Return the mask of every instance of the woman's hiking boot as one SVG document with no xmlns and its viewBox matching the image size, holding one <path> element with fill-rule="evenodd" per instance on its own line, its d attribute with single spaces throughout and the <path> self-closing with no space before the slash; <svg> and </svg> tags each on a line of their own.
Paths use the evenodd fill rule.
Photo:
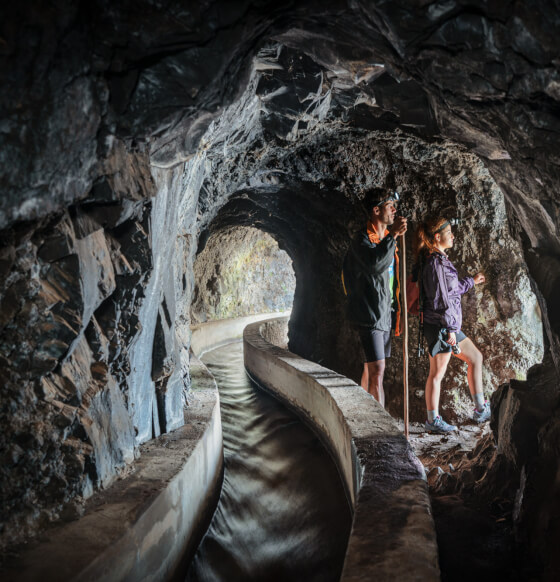
<svg viewBox="0 0 560 582">
<path fill-rule="evenodd" d="M 473 420 L 480 424 L 489 420 L 491 416 L 490 403 L 486 400 L 482 411 L 479 411 L 475 408 L 473 415 Z"/>
<path fill-rule="evenodd" d="M 426 421 L 425 424 L 425 430 L 431 433 L 436 433 L 443 434 L 458 430 L 456 429 L 458 428 L 454 425 L 449 424 L 443 420 L 441 416 L 437 415 L 433 423 Z"/>
</svg>

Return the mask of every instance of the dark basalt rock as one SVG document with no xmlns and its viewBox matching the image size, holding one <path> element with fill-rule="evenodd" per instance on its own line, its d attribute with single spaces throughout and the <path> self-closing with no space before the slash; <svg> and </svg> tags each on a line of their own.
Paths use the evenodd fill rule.
<svg viewBox="0 0 560 582">
<path fill-rule="evenodd" d="M 75 498 L 78 504 L 73 513 L 65 509 L 63 515 L 79 514 L 79 500 L 90 495 L 94 487 L 107 487 L 136 454 L 135 436 L 127 406 L 126 392 L 119 387 L 126 379 L 127 355 L 123 349 L 131 333 L 118 320 L 133 324 L 132 313 L 139 310 L 142 285 L 151 265 L 144 227 L 148 228 L 145 204 L 137 200 L 126 200 L 108 205 L 91 202 L 86 207 L 74 206 L 57 219 L 4 231 L 6 271 L 2 279 L 2 323 L 0 337 L 3 383 L 1 417 L 3 426 L 1 447 L 7 456 L 1 472 L 3 499 L 3 544 L 16 541 L 34 531 L 38 525 L 57 518 L 66 503 Z M 120 304 L 110 320 L 110 340 L 101 324 L 107 304 L 116 300 Z"/>
<path fill-rule="evenodd" d="M 133 458 L 132 430 L 137 444 L 181 423 L 184 392 L 188 387 L 188 322 L 194 284 L 192 270 L 199 234 L 233 226 L 253 226 L 272 233 L 292 258 L 298 283 L 290 332 L 291 349 L 355 376 L 360 359 L 344 357 L 356 344 L 344 322 L 341 291 L 336 282 L 349 237 L 363 220 L 356 202 L 370 186 L 397 187 L 408 193 L 408 210 L 413 220 L 432 210 L 463 213 L 470 218 L 455 262 L 487 270 L 489 285 L 465 299 L 468 331 L 486 349 L 489 382 L 503 383 L 541 357 L 527 336 L 530 294 L 520 249 L 542 314 L 546 357 L 542 366 L 553 380 L 543 383 L 543 395 L 527 404 L 515 382 L 502 400 L 523 413 L 496 417 L 501 458 L 511 465 L 511 483 L 521 484 L 519 523 L 530 532 L 537 553 L 557 540 L 557 527 L 545 517 L 559 494 L 554 474 L 558 420 L 554 388 L 560 368 L 560 321 L 557 308 L 560 217 L 558 198 L 560 156 L 558 7 L 551 0 L 536 7 L 507 1 L 430 3 L 399 0 L 368 2 L 204 2 L 191 6 L 142 0 L 131 6 L 100 1 L 88 4 L 27 2 L 8 6 L 0 24 L 1 95 L 0 156 L 2 248 L 0 252 L 0 414 L 4 429 L 1 439 L 4 541 L 16 540 L 57 515 L 63 504 L 110 480 Z M 522 470 L 524 449 L 517 444 L 525 431 L 538 434 L 535 464 Z M 419 388 L 426 371 L 419 368 L 414 387 Z M 552 564 L 551 552 L 542 550 L 543 563 Z M 496 197 L 498 187 L 505 196 L 505 208 Z"/>
</svg>

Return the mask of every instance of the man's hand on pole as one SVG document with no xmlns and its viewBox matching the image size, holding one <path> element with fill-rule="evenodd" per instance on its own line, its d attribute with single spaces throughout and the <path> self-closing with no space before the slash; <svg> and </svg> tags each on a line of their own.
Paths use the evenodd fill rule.
<svg viewBox="0 0 560 582">
<path fill-rule="evenodd" d="M 388 230 L 393 237 L 396 238 L 404 234 L 407 230 L 407 219 L 401 216 L 397 216 L 394 221 L 392 225 L 388 226 Z"/>
</svg>

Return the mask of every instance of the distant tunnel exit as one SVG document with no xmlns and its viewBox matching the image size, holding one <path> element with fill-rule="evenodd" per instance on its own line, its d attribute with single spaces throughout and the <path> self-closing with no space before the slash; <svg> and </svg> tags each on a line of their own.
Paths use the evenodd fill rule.
<svg viewBox="0 0 560 582">
<path fill-rule="evenodd" d="M 291 260 L 287 253 L 279 248 L 278 244 L 271 235 L 258 229 L 250 227 L 230 227 L 214 233 L 210 236 L 204 248 L 199 254 L 194 264 L 195 288 L 191 313 L 193 323 L 250 315 L 258 313 L 272 313 L 290 310 L 293 302 L 296 282 Z"/>
</svg>

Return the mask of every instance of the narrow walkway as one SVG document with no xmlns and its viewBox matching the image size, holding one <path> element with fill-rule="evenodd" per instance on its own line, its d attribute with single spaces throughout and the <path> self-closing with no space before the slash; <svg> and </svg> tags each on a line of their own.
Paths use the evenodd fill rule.
<svg viewBox="0 0 560 582">
<path fill-rule="evenodd" d="M 438 542 L 442 582 L 485 582 L 505 580 L 509 582 L 537 582 L 540 578 L 539 573 L 528 559 L 524 548 L 516 542 L 512 516 L 514 500 L 503 497 L 499 491 L 486 490 L 483 497 L 476 494 L 495 447 L 489 423 L 477 426 L 473 421 L 459 425 L 459 431 L 445 435 L 427 434 L 422 424 L 410 423 L 410 444 L 426 469 Z"/>
<path fill-rule="evenodd" d="M 202 358 L 216 379 L 220 394 L 223 429 L 225 462 L 223 490 L 214 518 L 196 554 L 187 577 L 187 582 L 248 581 L 309 581 L 326 582 L 339 580 L 351 525 L 351 513 L 339 474 L 334 463 L 315 434 L 300 421 L 298 417 L 273 398 L 251 384 L 243 365 L 243 345 L 240 341 L 209 352 Z"/>
</svg>

